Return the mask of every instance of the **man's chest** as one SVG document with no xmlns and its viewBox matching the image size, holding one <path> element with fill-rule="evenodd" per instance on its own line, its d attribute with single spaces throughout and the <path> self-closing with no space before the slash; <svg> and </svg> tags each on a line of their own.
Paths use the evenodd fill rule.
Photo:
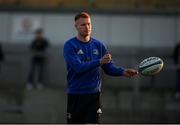
<svg viewBox="0 0 180 125">
<path fill-rule="evenodd" d="M 99 49 L 98 48 L 93 46 L 94 47 L 77 47 L 76 50 L 76 54 L 81 61 L 85 62 L 99 59 L 101 57 L 101 53 Z"/>
</svg>

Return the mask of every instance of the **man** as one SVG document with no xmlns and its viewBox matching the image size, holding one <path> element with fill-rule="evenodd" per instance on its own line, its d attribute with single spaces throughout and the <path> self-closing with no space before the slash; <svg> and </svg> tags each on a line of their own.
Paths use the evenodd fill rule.
<svg viewBox="0 0 180 125">
<path fill-rule="evenodd" d="M 139 73 L 133 69 L 125 69 L 116 67 L 113 63 L 111 55 L 107 50 L 105 46 L 99 41 L 91 37 L 91 19 L 88 13 L 83 12 L 75 15 L 75 27 L 78 33 L 77 36 L 67 41 L 64 46 L 64 57 L 66 62 L 68 74 L 67 75 L 67 83 L 68 81 L 67 90 L 68 95 L 67 114 L 67 123 L 90 124 L 95 124 L 100 123 L 99 119 L 102 112 L 101 109 L 100 97 L 101 87 L 101 83 L 99 71 L 99 66 L 103 69 L 106 74 L 113 76 L 124 76 L 131 77 L 136 75 Z"/>
<path fill-rule="evenodd" d="M 176 80 L 177 78 L 176 83 L 176 93 L 175 97 L 178 98 L 180 98 L 180 63 L 179 65 L 180 61 L 179 63 L 180 53 L 180 42 L 178 43 L 177 43 L 174 49 L 173 56 L 173 58 L 177 72 L 176 70 Z"/>
<path fill-rule="evenodd" d="M 34 78 L 36 77 L 34 77 L 36 69 L 37 69 L 38 73 L 38 81 L 37 88 L 41 90 L 44 86 L 44 77 L 43 77 L 45 69 L 46 63 L 47 50 L 49 46 L 49 43 L 47 39 L 45 38 L 44 37 L 44 33 L 42 29 L 37 29 L 35 33 L 35 38 L 32 42 L 30 46 L 30 50 L 31 50 L 33 55 L 32 56 L 31 65 L 30 74 L 29 72 L 28 82 L 26 86 L 28 90 L 29 90 L 33 89 L 34 85 L 33 87 Z"/>
</svg>

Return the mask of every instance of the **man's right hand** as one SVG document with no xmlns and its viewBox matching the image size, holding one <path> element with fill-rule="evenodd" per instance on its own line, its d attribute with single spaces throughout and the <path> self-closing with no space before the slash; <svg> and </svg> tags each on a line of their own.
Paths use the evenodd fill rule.
<svg viewBox="0 0 180 125">
<path fill-rule="evenodd" d="M 100 60 L 100 64 L 103 65 L 109 63 L 112 59 L 112 58 L 111 54 L 105 54 Z"/>
</svg>

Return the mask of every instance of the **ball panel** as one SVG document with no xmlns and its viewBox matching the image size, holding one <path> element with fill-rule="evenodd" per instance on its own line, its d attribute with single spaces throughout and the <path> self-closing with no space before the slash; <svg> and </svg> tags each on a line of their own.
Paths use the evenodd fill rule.
<svg viewBox="0 0 180 125">
<path fill-rule="evenodd" d="M 141 71 L 141 74 L 146 75 L 154 75 L 160 72 L 163 66 L 163 64 L 156 64 L 158 65 L 154 65 L 150 67 L 144 68 L 145 69 Z"/>
<path fill-rule="evenodd" d="M 143 70 L 147 68 L 155 65 L 162 64 L 163 63 L 162 60 L 158 60 L 160 61 L 150 63 L 148 64 L 139 66 L 139 70 Z"/>
<path fill-rule="evenodd" d="M 143 67 L 146 66 L 153 64 L 154 64 L 155 60 L 156 62 L 161 61 L 162 63 L 162 60 L 158 57 L 150 57 L 145 59 L 140 63 L 139 67 Z"/>
<path fill-rule="evenodd" d="M 161 59 L 158 57 L 151 57 L 144 59 L 139 65 L 139 72 L 143 75 L 147 75 L 145 76 L 150 75 L 154 75 L 158 73 L 162 70 L 164 64 L 163 63 L 162 59 Z"/>
</svg>

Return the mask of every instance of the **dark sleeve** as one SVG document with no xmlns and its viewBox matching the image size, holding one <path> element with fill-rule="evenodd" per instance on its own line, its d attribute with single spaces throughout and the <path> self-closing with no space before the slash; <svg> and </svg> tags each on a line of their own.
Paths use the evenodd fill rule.
<svg viewBox="0 0 180 125">
<path fill-rule="evenodd" d="M 43 45 L 45 49 L 48 49 L 50 46 L 49 40 L 45 38 L 43 40 L 44 44 L 45 45 Z"/>
<path fill-rule="evenodd" d="M 178 64 L 179 62 L 179 54 L 180 48 L 180 44 L 177 44 L 174 49 L 173 54 L 173 60 L 175 64 Z"/>
<path fill-rule="evenodd" d="M 2 49 L 2 46 L 0 44 L 0 61 L 3 61 L 4 59 L 4 53 Z"/>
<path fill-rule="evenodd" d="M 31 44 L 30 45 L 30 50 L 33 50 L 35 48 L 35 44 L 36 40 L 32 40 Z"/>
<path fill-rule="evenodd" d="M 46 43 L 46 46 L 47 48 L 51 46 L 50 45 L 49 39 L 45 39 Z"/>
</svg>

